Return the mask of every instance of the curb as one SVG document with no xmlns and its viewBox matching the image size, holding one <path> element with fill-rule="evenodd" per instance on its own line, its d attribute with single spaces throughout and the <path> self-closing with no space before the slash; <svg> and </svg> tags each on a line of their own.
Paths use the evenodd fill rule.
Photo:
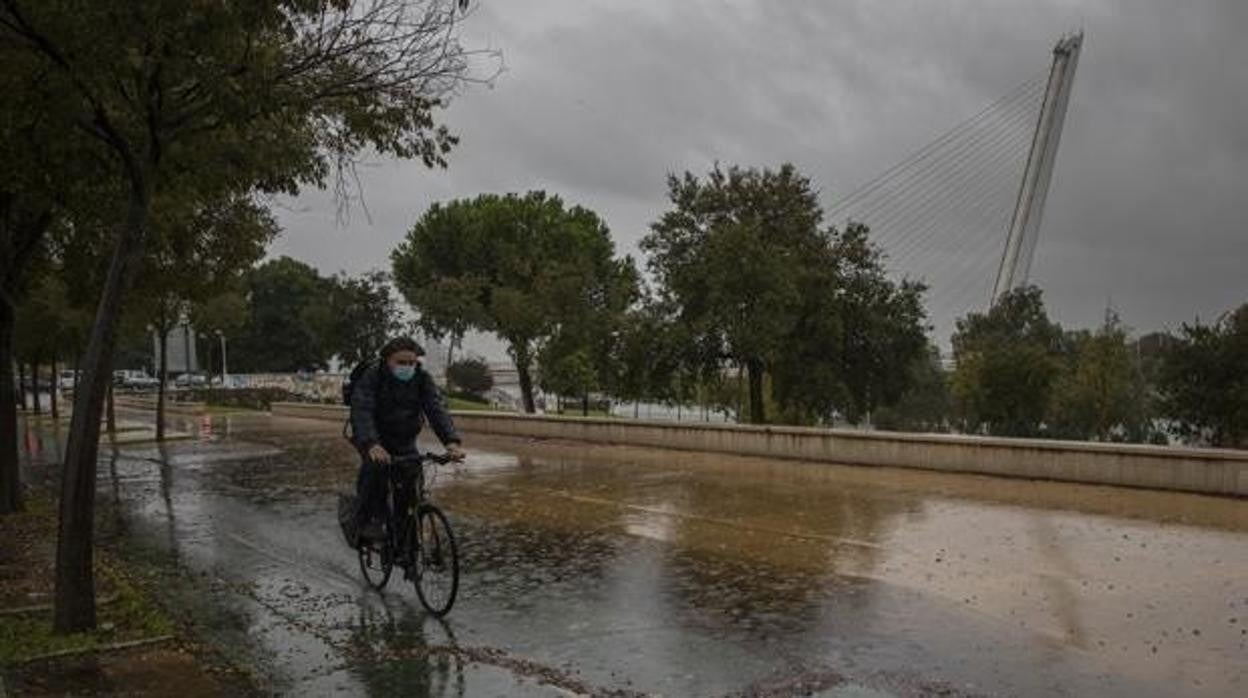
<svg viewBox="0 0 1248 698">
<path fill-rule="evenodd" d="M 154 436 L 147 438 L 141 438 L 128 440 L 124 439 L 112 440 L 108 438 L 107 434 L 102 434 L 100 440 L 100 445 L 117 446 L 127 446 L 160 443 Z M 175 433 L 167 433 L 163 442 L 181 441 L 192 440 L 196 438 L 193 434 L 181 432 Z"/>
<path fill-rule="evenodd" d="M 20 615 L 54 610 L 53 604 L 48 603 L 46 604 L 37 604 L 10 608 L 0 609 L 0 617 Z M 96 603 L 97 607 L 107 605 L 117 601 L 120 597 L 117 593 L 99 598 Z M 4 698 L 1 693 L 0 698 Z"/>
<path fill-rule="evenodd" d="M 81 655 L 116 651 L 170 642 L 175 639 L 175 635 L 162 635 L 153 637 L 86 648 L 68 649 L 39 655 L 22 660 L 17 663 L 26 664 L 52 659 Z M 0 691 L 0 698 L 4 698 L 4 694 Z"/>
</svg>

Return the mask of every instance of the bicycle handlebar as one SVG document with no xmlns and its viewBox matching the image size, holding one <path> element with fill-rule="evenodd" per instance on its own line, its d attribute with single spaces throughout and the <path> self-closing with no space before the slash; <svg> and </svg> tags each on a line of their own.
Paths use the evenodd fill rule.
<svg viewBox="0 0 1248 698">
<path fill-rule="evenodd" d="M 391 462 L 395 465 L 402 465 L 429 461 L 439 465 L 445 465 L 449 463 L 455 462 L 459 460 L 447 453 L 437 454 L 432 452 L 418 453 L 396 455 L 392 457 Z"/>
</svg>

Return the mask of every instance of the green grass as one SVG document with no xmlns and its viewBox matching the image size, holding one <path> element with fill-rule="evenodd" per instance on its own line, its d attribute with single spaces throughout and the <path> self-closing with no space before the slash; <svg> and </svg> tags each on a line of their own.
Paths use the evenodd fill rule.
<svg viewBox="0 0 1248 698">
<path fill-rule="evenodd" d="M 455 397 L 446 397 L 447 403 L 450 410 L 475 411 L 510 411 L 496 408 L 491 405 Z M 549 412 L 545 413 L 551 416 L 584 417 L 580 408 L 569 405 L 562 413 Z M 615 416 L 604 410 L 598 409 L 590 409 L 587 416 L 599 418 L 615 418 Z"/>
<path fill-rule="evenodd" d="M 449 397 L 447 400 L 449 408 L 453 410 L 476 411 L 500 411 L 489 404 L 467 400 L 455 397 Z"/>
<path fill-rule="evenodd" d="M 244 406 L 221 405 L 207 404 L 203 408 L 204 414 L 221 414 L 244 413 L 251 413 L 263 411 L 263 409 Z"/>
<path fill-rule="evenodd" d="M 46 654 L 70 650 L 89 650 L 116 643 L 173 634 L 175 625 L 164 612 L 145 598 L 129 580 L 106 564 L 100 564 L 96 576 L 103 577 L 116 592 L 116 598 L 107 604 L 97 607 L 97 630 L 66 635 L 53 635 L 52 630 L 52 611 L 41 611 L 12 615 L 0 616 L 0 665 L 18 663 Z"/>
<path fill-rule="evenodd" d="M 580 408 L 567 407 L 563 412 L 557 414 L 553 412 L 547 413 L 555 416 L 578 417 L 605 418 L 614 418 L 615 416 L 604 410 L 596 409 L 592 409 L 588 410 L 588 414 L 584 414 Z"/>
<path fill-rule="evenodd" d="M 170 618 L 148 598 L 108 555 L 96 547 L 96 579 L 97 601 L 107 601 L 97 607 L 97 630 L 69 635 L 53 635 L 52 630 L 53 611 L 47 609 L 0 615 L 0 666 L 18 663 L 43 655 L 70 650 L 87 650 L 115 643 L 173 634 L 174 626 Z M 38 487 L 27 499 L 25 511 L 0 520 L 0 533 L 4 538 L 0 545 L 17 567 L 13 576 L 6 577 L 0 608 L 26 607 L 33 603 L 25 592 L 40 592 L 40 599 L 51 599 L 54 546 L 58 513 L 56 499 L 50 491 Z"/>
</svg>

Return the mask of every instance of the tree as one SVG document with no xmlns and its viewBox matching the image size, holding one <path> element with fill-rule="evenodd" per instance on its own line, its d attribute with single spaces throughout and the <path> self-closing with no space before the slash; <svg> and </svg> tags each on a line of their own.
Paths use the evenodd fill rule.
<svg viewBox="0 0 1248 698">
<path fill-rule="evenodd" d="M 620 262 L 613 258 L 613 245 L 606 226 L 593 211 L 577 206 L 566 208 L 560 198 L 536 190 L 525 195 L 488 195 L 431 206 L 392 255 L 394 279 L 402 295 L 428 326 L 452 333 L 468 327 L 496 334 L 508 344 L 508 352 L 517 368 L 525 412 L 535 412 L 532 369 L 545 344 L 561 333 L 580 327 L 586 317 L 607 307 L 613 286 L 623 275 Z"/>
<path fill-rule="evenodd" d="M 721 371 L 725 361 L 744 368 L 748 375 L 750 422 L 766 422 L 763 390 L 764 376 L 795 329 L 802 304 L 803 276 L 820 271 L 808 262 L 828 248 L 827 234 L 819 228 L 823 215 L 809 181 L 786 163 L 778 171 L 716 167 L 702 180 L 687 172 L 682 177 L 668 176 L 668 188 L 672 209 L 662 215 L 640 245 L 650 255 L 649 266 L 659 284 L 663 300 L 676 309 L 677 321 L 689 328 L 693 342 L 700 346 L 706 371 Z"/>
<path fill-rule="evenodd" d="M 165 426 L 165 395 L 168 379 L 168 337 L 173 328 L 187 323 L 193 306 L 226 291 L 241 269 L 248 269 L 262 257 L 268 244 L 279 232 L 278 225 L 268 211 L 247 196 L 236 196 L 225 199 L 196 205 L 183 209 L 168 205 L 162 208 L 150 242 L 148 254 L 137 280 L 138 307 L 142 308 L 156 334 L 158 349 L 158 387 L 156 417 L 156 438 L 163 441 Z"/>
<path fill-rule="evenodd" d="M 433 111 L 466 75 L 466 56 L 454 38 L 455 3 L 432 0 L 418 4 L 389 0 L 320 3 L 265 0 L 243 3 L 169 3 L 156 0 L 68 0 L 54 3 L 8 0 L 0 2 L 0 42 L 23 60 L 6 63 L 47 93 L 65 96 L 66 118 L 96 142 L 93 151 L 111 163 L 127 190 L 125 216 L 117 226 L 107 274 L 85 358 L 86 385 L 78 392 L 67 447 L 58 543 L 55 629 L 63 633 L 95 626 L 91 537 L 99 424 L 122 304 L 148 244 L 154 204 L 165 191 L 193 190 L 201 202 L 215 200 L 222 192 L 295 191 L 302 184 L 325 184 L 333 167 L 349 172 L 354 155 L 364 149 L 441 165 L 455 138 L 434 123 Z M 44 166 L 74 171 L 82 158 L 49 162 Z"/>
<path fill-rule="evenodd" d="M 838 410 L 856 423 L 876 407 L 898 401 L 908 384 L 906 366 L 925 351 L 927 341 L 921 297 L 924 287 L 914 282 L 895 283 L 887 278 L 880 251 L 869 240 L 867 226 L 851 222 L 843 231 L 821 226 L 823 213 L 809 181 L 788 164 L 774 171 L 715 167 L 703 181 L 688 173 L 668 180 L 672 210 L 664 214 L 642 242 L 664 302 L 674 308 L 674 321 L 685 328 L 700 366 L 696 373 L 708 383 L 722 381 L 725 370 L 735 366 L 747 376 L 749 421 L 763 423 L 772 397 L 784 420 L 802 423 L 826 421 Z"/>
<path fill-rule="evenodd" d="M 494 387 L 494 380 L 489 367 L 484 360 L 474 358 L 458 360 L 447 368 L 448 384 L 448 389 L 465 393 L 475 397 L 482 397 Z"/>
<path fill-rule="evenodd" d="M 355 278 L 340 274 L 330 280 L 330 305 L 332 309 L 334 326 L 329 350 L 347 364 L 353 365 L 375 356 L 382 345 L 391 337 L 399 333 L 402 328 L 388 275 L 381 271 L 373 271 Z"/>
<path fill-rule="evenodd" d="M 597 376 L 592 361 L 584 348 L 557 348 L 556 342 L 547 345 L 539 360 L 540 370 L 540 385 L 545 392 L 562 397 L 578 397 L 583 401 L 587 414 L 588 396 L 590 392 L 598 389 Z"/>
<path fill-rule="evenodd" d="M 617 262 L 603 264 L 603 269 L 586 277 L 587 286 L 575 306 L 569 306 L 552 334 L 540 347 L 538 361 L 543 389 L 561 396 L 581 398 L 584 413 L 588 414 L 590 392 L 613 393 L 618 373 L 616 358 L 623 336 L 627 312 L 637 301 L 638 275 L 631 258 L 626 258 Z"/>
<path fill-rule="evenodd" d="M 796 310 L 795 323 L 774 364 L 772 371 L 772 388 L 779 402 L 780 416 L 787 423 L 796 424 L 830 423 L 838 412 L 845 412 L 852 399 L 845 373 L 852 360 L 844 356 L 845 349 L 852 344 L 842 309 L 851 309 L 855 305 L 844 296 L 840 263 L 829 244 L 818 251 L 812 270 L 800 278 L 800 304 Z"/>
<path fill-rule="evenodd" d="M 913 360 L 907 368 L 909 386 L 895 403 L 881 408 L 875 413 L 873 420 L 875 427 L 885 430 L 929 432 L 946 432 L 951 416 L 951 402 L 949 390 L 949 379 L 941 364 L 939 349 L 929 344 L 925 353 Z"/>
<path fill-rule="evenodd" d="M 867 226 L 850 222 L 843 231 L 829 230 L 830 244 L 811 261 L 815 268 L 802 277 L 802 300 L 793 334 L 775 360 L 774 385 L 776 397 L 790 422 L 828 421 L 836 411 L 855 425 L 882 406 L 890 406 L 899 401 L 917 377 L 911 368 L 926 357 L 928 342 L 922 298 L 924 286 L 911 280 L 896 283 L 887 278 L 881 251 L 870 242 Z"/>
<path fill-rule="evenodd" d="M 0 183 L 0 515 L 23 511 L 24 505 L 19 473 L 17 420 L 15 382 L 20 377 L 14 375 L 13 368 L 18 359 L 14 333 L 18 322 L 18 309 L 28 284 L 28 272 L 41 252 L 45 233 L 51 222 L 50 208 L 26 205 L 24 195 L 16 193 L 12 184 L 6 176 Z M 23 166 L 10 160 L 9 142 L 17 140 L 6 122 L 1 126 L 0 141 L 7 172 Z"/>
<path fill-rule="evenodd" d="M 332 281 L 322 276 L 312 266 L 285 256 L 264 263 L 247 275 L 247 290 L 249 306 L 249 322 L 235 341 L 232 363 L 242 371 L 287 372 L 324 369 L 334 353 L 333 343 L 336 321 L 329 300 L 334 293 Z"/>
<path fill-rule="evenodd" d="M 189 310 L 189 319 L 192 326 L 209 338 L 211 346 L 216 347 L 220 341 L 237 339 L 238 335 L 250 322 L 250 310 L 245 291 L 245 276 L 240 275 L 229 282 L 220 292 L 192 303 Z M 221 375 L 223 379 L 226 370 L 225 359 L 218 351 L 210 350 L 210 356 L 215 356 L 215 361 L 210 361 L 213 370 Z"/>
<path fill-rule="evenodd" d="M 1173 432 L 1190 441 L 1204 441 L 1215 446 L 1237 448 L 1248 446 L 1248 349 L 1248 303 L 1211 325 L 1205 325 L 1197 321 L 1190 325 L 1184 324 L 1178 336 L 1163 356 L 1159 380 L 1162 414 L 1173 422 Z"/>
<path fill-rule="evenodd" d="M 616 396 L 622 400 L 636 402 L 645 401 L 668 402 L 675 398 L 676 377 L 684 368 L 701 366 L 701 362 L 694 356 L 691 343 L 682 326 L 674 321 L 672 309 L 656 299 L 649 299 L 624 315 L 613 362 L 617 372 L 614 382 Z"/>
<path fill-rule="evenodd" d="M 1127 331 L 1112 312 L 1095 334 L 1083 332 L 1070 338 L 1073 359 L 1057 380 L 1048 422 L 1056 433 L 1071 438 L 1107 441 L 1114 437 L 1138 441 L 1146 438 L 1152 418 L 1148 406 L 1149 398 L 1140 365 L 1131 352 L 1127 340 Z"/>
<path fill-rule="evenodd" d="M 18 359 L 36 367 L 50 366 L 53 383 L 48 387 L 55 395 L 58 365 L 64 360 L 75 356 L 81 347 L 83 336 L 90 321 L 89 313 L 73 304 L 62 270 L 49 264 L 35 273 L 28 292 L 17 309 L 15 354 Z M 57 400 L 51 400 L 53 418 L 58 416 Z"/>
<path fill-rule="evenodd" d="M 1054 383 L 1061 369 L 1062 332 L 1060 326 L 1050 321 L 1044 309 L 1041 290 L 1033 286 L 1012 290 L 1000 298 L 986 314 L 972 313 L 957 321 L 957 328 L 952 340 L 955 364 L 952 387 L 955 406 L 965 431 L 978 432 L 984 429 L 995 435 L 1018 436 L 1035 436 L 1041 433 Z"/>
<path fill-rule="evenodd" d="M 68 310 L 64 286 L 56 275 L 44 271 L 31 284 L 31 288 L 17 309 L 15 326 L 16 338 L 14 353 L 17 359 L 31 367 L 31 380 L 34 393 L 34 413 L 42 413 L 40 393 L 41 389 L 40 369 L 49 362 L 54 366 L 58 357 L 63 351 L 65 339 L 68 329 L 64 324 L 67 318 Z M 55 385 L 48 387 L 55 395 Z"/>
<path fill-rule="evenodd" d="M 49 236 L 64 205 L 87 182 L 94 182 L 99 174 L 95 160 L 82 161 L 75 170 L 51 176 L 41 163 L 60 161 L 81 145 L 83 138 L 64 115 L 72 109 L 71 96 L 47 89 L 36 69 L 41 61 L 0 29 L 0 92 L 6 96 L 0 103 L 0 173 L 0 515 L 19 511 L 24 507 L 18 470 L 16 397 L 13 392 L 17 311 L 39 269 L 46 269 Z M 24 403 L 24 380 L 21 388 Z"/>
<path fill-rule="evenodd" d="M 869 242 L 867 226 L 860 224 L 850 224 L 836 237 L 832 253 L 838 263 L 837 276 L 841 290 L 835 307 L 842 325 L 840 360 L 848 397 L 844 411 L 848 420 L 856 424 L 878 406 L 895 404 L 911 384 L 908 366 L 927 357 L 928 344 L 922 296 L 926 286 L 911 280 L 897 284 L 886 278 L 880 251 Z"/>
</svg>

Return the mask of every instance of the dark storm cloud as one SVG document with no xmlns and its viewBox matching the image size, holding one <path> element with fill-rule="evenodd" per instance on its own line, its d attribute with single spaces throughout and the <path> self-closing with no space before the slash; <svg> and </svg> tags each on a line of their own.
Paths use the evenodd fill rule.
<svg viewBox="0 0 1248 698">
<path fill-rule="evenodd" d="M 1248 251 L 1241 209 L 1248 189 L 1248 103 L 1247 3 L 1149 0 L 880 2 L 712 2 L 510 2 L 483 0 L 464 30 L 467 43 L 502 48 L 508 69 L 493 89 L 469 88 L 444 115 L 463 140 L 446 172 L 427 172 L 412 164 L 381 163 L 362 173 L 372 223 L 357 209 L 347 226 L 336 226 L 331 199 L 315 192 L 300 197 L 282 217 L 288 231 L 277 249 L 333 270 L 385 267 L 390 249 L 431 201 L 486 192 L 545 188 L 599 211 L 609 222 L 621 251 L 636 253 L 636 243 L 664 207 L 664 174 L 689 169 L 701 173 L 715 161 L 768 166 L 791 160 L 815 181 L 826 205 L 1049 65 L 1051 47 L 1060 34 L 1082 27 L 1088 32 L 1031 277 L 1043 286 L 1054 315 L 1067 326 L 1095 324 L 1110 299 L 1129 324 L 1141 330 L 1173 326 L 1198 314 L 1206 318 L 1248 299 Z"/>
</svg>

